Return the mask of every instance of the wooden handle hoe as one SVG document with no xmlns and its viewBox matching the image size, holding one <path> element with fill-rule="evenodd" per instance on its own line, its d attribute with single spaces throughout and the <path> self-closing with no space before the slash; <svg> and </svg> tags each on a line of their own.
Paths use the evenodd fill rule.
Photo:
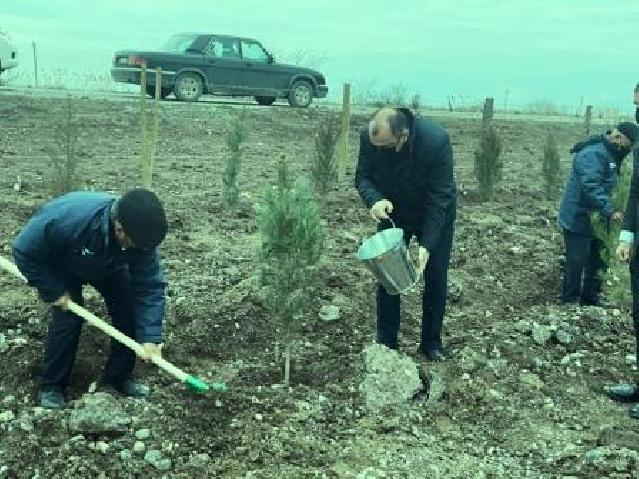
<svg viewBox="0 0 639 479">
<path fill-rule="evenodd" d="M 122 333 L 83 307 L 72 301 L 68 301 L 68 308 L 69 310 L 85 320 L 92 325 L 131 349 L 139 356 L 144 357 L 145 351 L 142 345 Z M 199 392 L 206 392 L 211 388 L 216 391 L 221 392 L 226 390 L 226 385 L 222 382 L 216 382 L 209 385 L 196 376 L 188 374 L 168 361 L 158 356 L 152 356 L 151 361 L 159 367 L 188 386 L 192 390 Z M 27 280 L 20 272 L 14 263 L 3 257 L 0 257 L 0 268 L 17 277 L 26 282 Z"/>
</svg>

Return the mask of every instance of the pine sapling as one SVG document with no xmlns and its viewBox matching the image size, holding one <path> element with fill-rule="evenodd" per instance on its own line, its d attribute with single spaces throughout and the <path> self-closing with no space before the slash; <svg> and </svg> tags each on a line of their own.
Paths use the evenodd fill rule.
<svg viewBox="0 0 639 479">
<path fill-rule="evenodd" d="M 235 120 L 231 125 L 226 137 L 226 143 L 229 153 L 227 157 L 223 177 L 223 200 L 228 207 L 234 207 L 239 197 L 239 192 L 238 179 L 241 167 L 241 163 L 243 146 L 247 139 L 247 131 L 244 122 L 243 114 Z"/>
<path fill-rule="evenodd" d="M 340 135 L 340 124 L 339 119 L 333 116 L 327 116 L 321 123 L 315 136 L 315 155 L 313 158 L 310 169 L 315 188 L 320 197 L 324 198 L 333 187 L 337 178 L 338 168 L 337 162 L 336 147 L 337 141 Z"/>
<path fill-rule="evenodd" d="M 495 188 L 502 178 L 503 163 L 500 157 L 501 151 L 501 141 L 494 126 L 490 125 L 482 129 L 479 148 L 475 152 L 474 169 L 474 173 L 479 185 L 479 190 L 482 201 L 489 201 L 494 198 Z"/>
<path fill-rule="evenodd" d="M 294 184 L 290 181 L 286 162 L 282 161 L 279 167 L 277 185 L 265 193 L 263 202 L 258 211 L 258 219 L 261 238 L 261 246 L 259 251 L 260 267 L 260 279 L 264 303 L 276 322 L 280 324 L 284 333 L 285 355 L 284 384 L 288 385 L 290 381 L 290 363 L 293 336 L 300 323 L 300 319 L 309 302 L 316 275 L 316 267 L 322 255 L 325 235 L 320 222 L 319 208 L 307 183 L 299 181 Z"/>
<path fill-rule="evenodd" d="M 631 304 L 629 272 L 627 266 L 616 260 L 616 249 L 618 245 L 619 235 L 622 228 L 621 223 L 603 218 L 600 213 L 596 212 L 591 215 L 591 221 L 595 237 L 602 242 L 601 258 L 606 267 L 601 273 L 604 289 L 612 300 L 617 304 L 627 306 Z M 617 187 L 612 196 L 612 202 L 615 211 L 624 211 L 629 194 L 632 172 L 632 166 L 629 161 L 624 161 L 621 168 Z"/>
<path fill-rule="evenodd" d="M 78 142 L 79 130 L 78 125 L 74 120 L 75 110 L 75 106 L 70 96 L 66 99 L 63 121 L 55 126 L 55 147 L 48 149 L 49 156 L 53 167 L 50 181 L 51 195 L 56 196 L 62 195 L 77 189 L 79 182 L 77 172 L 80 154 L 78 147 Z"/>
<path fill-rule="evenodd" d="M 553 134 L 549 133 L 547 137 L 546 143 L 544 148 L 543 165 L 542 167 L 544 180 L 545 196 L 547 200 L 553 200 L 557 198 L 560 188 L 560 160 L 555 139 Z"/>
</svg>

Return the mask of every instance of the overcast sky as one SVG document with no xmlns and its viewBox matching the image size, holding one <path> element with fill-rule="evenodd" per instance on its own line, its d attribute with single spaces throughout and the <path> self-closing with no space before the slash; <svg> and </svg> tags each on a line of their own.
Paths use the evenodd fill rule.
<svg viewBox="0 0 639 479">
<path fill-rule="evenodd" d="M 31 41 L 37 43 L 40 68 L 45 71 L 60 67 L 68 71 L 105 73 L 109 69 L 114 50 L 124 48 L 153 49 L 173 33 L 191 31 L 234 34 L 256 38 L 281 58 L 297 50 L 312 52 L 333 93 L 339 91 L 344 80 L 354 82 L 355 95 L 369 88 L 383 90 L 401 84 L 407 93 L 419 92 L 426 103 L 444 104 L 449 93 L 468 101 L 490 95 L 496 98 L 497 105 L 525 105 L 536 101 L 547 100 L 563 105 L 578 105 L 583 95 L 585 102 L 631 111 L 632 90 L 639 78 L 637 51 L 639 28 L 639 0 L 329 0 L 309 2 L 294 0 L 175 1 L 159 0 L 110 1 L 62 0 L 0 0 L 0 29 L 10 34 L 20 49 L 23 70 L 32 70 Z"/>
</svg>

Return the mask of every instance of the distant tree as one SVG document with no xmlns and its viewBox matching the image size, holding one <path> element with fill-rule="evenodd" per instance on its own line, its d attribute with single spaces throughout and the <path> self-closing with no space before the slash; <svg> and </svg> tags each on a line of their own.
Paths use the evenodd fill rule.
<svg viewBox="0 0 639 479">
<path fill-rule="evenodd" d="M 336 144 L 340 134 L 340 126 L 339 119 L 333 115 L 328 115 L 321 123 L 318 128 L 315 138 L 315 154 L 312 161 L 310 170 L 316 191 L 324 199 L 334 185 L 337 178 L 337 165 Z"/>
<path fill-rule="evenodd" d="M 543 158 L 542 170 L 544 181 L 545 198 L 549 200 L 553 200 L 557 198 L 561 186 L 560 179 L 560 159 L 556 144 L 554 134 L 550 133 L 547 136 Z"/>
</svg>

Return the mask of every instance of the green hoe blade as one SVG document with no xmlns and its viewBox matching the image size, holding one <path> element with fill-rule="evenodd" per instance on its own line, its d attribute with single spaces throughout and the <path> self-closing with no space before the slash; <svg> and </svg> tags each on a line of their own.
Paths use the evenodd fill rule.
<svg viewBox="0 0 639 479">
<path fill-rule="evenodd" d="M 227 390 L 225 383 L 221 382 L 213 382 L 210 386 L 198 377 L 189 374 L 185 380 L 185 382 L 190 389 L 197 392 L 205 392 L 212 388 L 215 391 L 219 392 L 223 392 Z"/>
</svg>

